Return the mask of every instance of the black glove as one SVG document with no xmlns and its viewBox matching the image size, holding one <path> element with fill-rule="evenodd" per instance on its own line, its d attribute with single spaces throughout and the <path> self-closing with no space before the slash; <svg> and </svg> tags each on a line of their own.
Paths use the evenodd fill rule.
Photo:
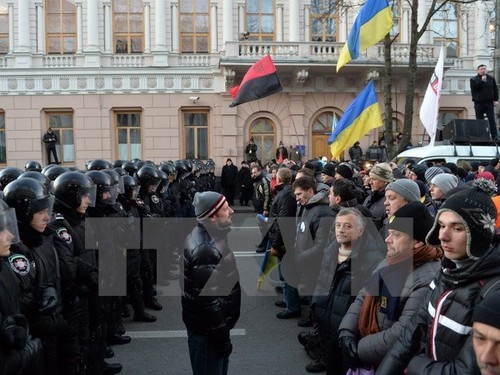
<svg viewBox="0 0 500 375">
<path fill-rule="evenodd" d="M 21 352 L 22 362 L 22 367 L 27 373 L 34 374 L 38 374 L 38 369 L 42 362 L 42 344 L 39 338 L 33 339 L 30 337 L 26 343 L 26 344 Z"/>
<path fill-rule="evenodd" d="M 53 314 L 56 310 L 58 302 L 57 293 L 55 287 L 51 286 L 42 286 L 39 291 L 38 296 L 39 294 L 38 300 L 39 312 L 45 315 L 49 315 Z"/>
<path fill-rule="evenodd" d="M 26 343 L 28 337 L 27 326 L 23 326 L 22 321 L 26 324 L 26 319 L 21 315 L 14 315 L 6 317 L 2 320 L 0 327 L 0 341 L 4 342 L 7 347 L 19 350 L 23 349 Z"/>
<path fill-rule="evenodd" d="M 231 354 L 232 350 L 232 344 L 230 338 L 229 331 L 226 332 L 222 334 L 212 336 L 209 340 L 212 344 L 217 355 L 224 358 L 229 356 Z"/>
<path fill-rule="evenodd" d="M 354 368 L 359 367 L 361 361 L 360 360 L 358 354 L 358 338 L 351 336 L 344 336 L 339 338 L 339 345 L 341 349 L 344 360 L 349 366 L 349 367 Z"/>
</svg>

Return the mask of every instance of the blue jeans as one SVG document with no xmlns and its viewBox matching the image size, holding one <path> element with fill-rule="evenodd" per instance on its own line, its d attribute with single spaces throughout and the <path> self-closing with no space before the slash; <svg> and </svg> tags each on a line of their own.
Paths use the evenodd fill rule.
<svg viewBox="0 0 500 375">
<path fill-rule="evenodd" d="M 291 313 L 300 313 L 301 311 L 301 306 L 299 293 L 297 288 L 291 286 L 286 282 L 285 281 L 283 293 L 284 300 L 286 304 L 286 310 Z"/>
<path fill-rule="evenodd" d="M 229 357 L 221 357 L 217 354 L 209 341 L 209 337 L 198 334 L 188 330 L 188 344 L 191 364 L 193 375 L 227 375 L 228 371 L 228 367 Z"/>
</svg>

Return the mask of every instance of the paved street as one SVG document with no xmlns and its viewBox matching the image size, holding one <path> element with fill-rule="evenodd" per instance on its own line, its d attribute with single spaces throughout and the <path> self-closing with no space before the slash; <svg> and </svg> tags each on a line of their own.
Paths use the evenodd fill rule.
<svg viewBox="0 0 500 375">
<path fill-rule="evenodd" d="M 235 252 L 243 291 L 242 300 L 241 317 L 236 327 L 232 332 L 233 352 L 230 358 L 229 373 L 234 374 L 268 374 L 299 375 L 308 373 L 303 369 L 309 359 L 297 340 L 297 334 L 303 329 L 296 325 L 297 319 L 280 321 L 274 315 L 281 310 L 273 305 L 278 298 L 273 290 L 272 283 L 268 281 L 262 291 L 257 291 L 257 277 L 263 255 L 256 254 L 254 250 L 259 241 L 260 234 L 254 215 L 250 213 L 236 213 L 233 217 L 233 227 L 229 239 L 231 247 Z M 132 343 L 124 346 L 114 347 L 116 355 L 111 361 L 121 362 L 124 367 L 122 374 L 129 375 L 134 374 L 165 375 L 190 374 L 190 368 L 185 327 L 182 321 L 178 283 L 174 280 L 168 287 L 159 287 L 163 295 L 158 298 L 165 308 L 157 313 L 158 321 L 154 323 L 138 323 L 126 321 L 127 333 L 133 337 Z M 274 272 L 270 278 L 278 278 Z"/>
</svg>

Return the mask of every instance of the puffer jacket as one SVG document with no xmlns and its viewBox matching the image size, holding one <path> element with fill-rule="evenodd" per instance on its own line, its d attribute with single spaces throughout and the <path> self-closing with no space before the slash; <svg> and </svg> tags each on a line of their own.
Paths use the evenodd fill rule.
<svg viewBox="0 0 500 375">
<path fill-rule="evenodd" d="M 185 239 L 184 256 L 182 308 L 182 316 L 187 329 L 201 335 L 210 336 L 229 336 L 229 330 L 233 328 L 239 318 L 241 301 L 241 290 L 239 280 L 239 274 L 237 269 L 234 255 L 228 246 L 227 239 L 228 230 L 222 230 L 211 226 L 207 223 L 199 223 Z"/>
<path fill-rule="evenodd" d="M 338 253 L 340 245 L 335 240 L 325 249 L 321 269 L 316 288 L 312 300 L 314 319 L 319 324 L 320 330 L 336 337 L 338 329 L 342 320 L 355 298 L 357 293 L 352 293 L 352 288 L 360 290 L 364 282 L 368 278 L 379 263 L 383 260 L 386 250 L 385 243 L 365 232 L 356 242 L 350 256 L 342 263 L 338 265 Z"/>
<path fill-rule="evenodd" d="M 379 310 L 377 313 L 377 321 L 380 332 L 368 335 L 360 339 L 358 343 L 358 355 L 363 364 L 377 366 L 389 351 L 391 347 L 402 333 L 405 327 L 411 320 L 425 298 L 429 289 L 429 285 L 439 270 L 441 264 L 437 261 L 432 261 L 421 265 L 409 273 L 406 279 L 399 295 L 399 319 L 396 321 L 391 320 L 386 313 Z M 358 329 L 358 322 L 361 309 L 367 293 L 366 289 L 363 289 L 349 309 L 347 313 L 343 319 L 339 329 L 339 337 L 350 336 L 360 337 Z M 381 268 L 387 266 L 387 261 L 385 260 L 378 266 Z"/>
<path fill-rule="evenodd" d="M 470 374 L 477 373 L 471 339 L 472 321 L 472 315 L 474 307 L 479 300 L 482 287 L 485 283 L 494 278 L 500 277 L 500 250 L 497 246 L 493 246 L 481 258 L 470 265 L 454 270 L 454 264 L 447 259 L 443 259 L 441 272 L 431 284 L 429 293 L 419 309 L 416 315 L 407 326 L 397 342 L 391 349 L 377 369 L 377 374 L 392 375 L 404 374 L 411 375 L 433 375 Z"/>
</svg>

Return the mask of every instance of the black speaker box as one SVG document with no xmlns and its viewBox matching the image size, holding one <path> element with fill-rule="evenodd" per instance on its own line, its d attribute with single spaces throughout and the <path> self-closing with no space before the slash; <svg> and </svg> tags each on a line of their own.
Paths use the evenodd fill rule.
<svg viewBox="0 0 500 375">
<path fill-rule="evenodd" d="M 443 140 L 448 140 L 456 142 L 466 142 L 464 143 L 473 142 L 487 142 L 492 140 L 490 132 L 489 122 L 487 120 L 465 119 L 454 119 L 442 128 L 442 136 Z"/>
</svg>

